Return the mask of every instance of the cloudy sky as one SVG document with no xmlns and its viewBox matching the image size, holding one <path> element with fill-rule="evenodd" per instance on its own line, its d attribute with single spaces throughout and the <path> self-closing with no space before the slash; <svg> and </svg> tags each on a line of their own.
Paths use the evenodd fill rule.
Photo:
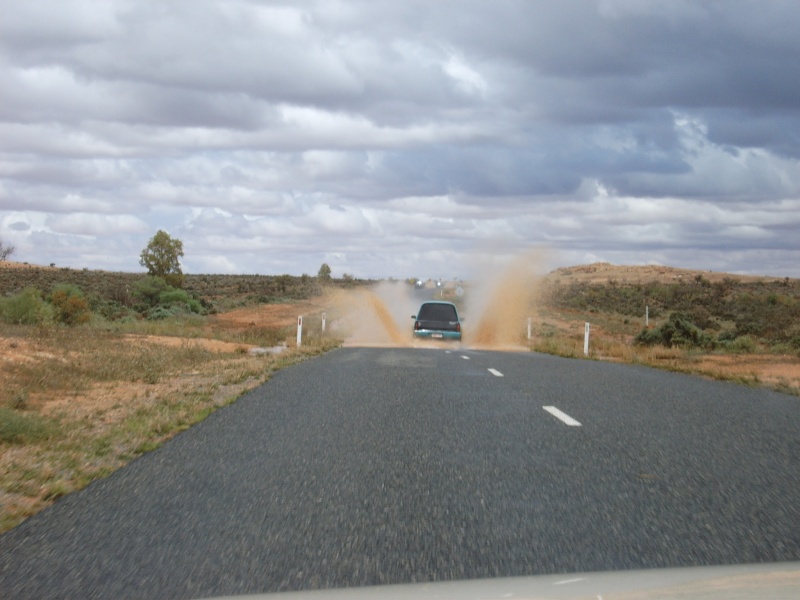
<svg viewBox="0 0 800 600">
<path fill-rule="evenodd" d="M 723 271 L 800 277 L 800 4 L 795 0 L 285 0 L 0 0 L 0 241 L 16 246 L 15 261 L 141 272 L 138 255 L 159 228 L 184 241 L 186 273 L 315 273 L 325 261 L 336 276 L 468 277 L 470 258 L 479 252 L 508 257 L 534 247 L 548 248 L 548 268 L 603 260 L 618 264 L 658 264 Z"/>
</svg>

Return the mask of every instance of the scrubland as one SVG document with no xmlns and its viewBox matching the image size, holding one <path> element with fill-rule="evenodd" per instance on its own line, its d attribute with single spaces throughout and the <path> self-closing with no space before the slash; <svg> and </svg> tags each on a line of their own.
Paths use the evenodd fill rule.
<svg viewBox="0 0 800 600">
<path fill-rule="evenodd" d="M 170 302 L 171 291 L 156 304 L 134 298 L 135 285 L 147 278 L 142 275 L 0 265 L 0 280 L 3 286 L 0 327 L 0 531 L 7 530 L 60 497 L 114 471 L 137 456 L 152 449 L 269 378 L 274 371 L 339 346 L 342 340 L 321 334 L 320 319 L 324 294 L 311 277 L 190 276 L 179 302 Z M 69 324 L 56 313 L 51 291 L 67 285 L 78 289 L 82 303 L 72 303 L 86 317 Z M 295 322 L 300 313 L 307 317 L 302 344 L 297 348 Z"/>
<path fill-rule="evenodd" d="M 584 322 L 590 322 L 590 358 L 640 364 L 755 385 L 763 385 L 800 396 L 800 280 L 787 278 L 739 277 L 726 274 L 654 267 L 621 267 L 600 264 L 557 270 L 541 282 L 538 326 L 531 342 L 532 349 L 567 356 L 583 356 Z"/>
<path fill-rule="evenodd" d="M 274 371 L 343 344 L 411 346 L 409 305 L 415 302 L 409 282 L 376 284 L 349 278 L 321 286 L 315 277 L 189 275 L 180 291 L 140 274 L 113 273 L 0 263 L 0 531 L 7 530 L 62 496 L 108 474 L 267 380 Z M 545 352 L 578 359 L 608 360 L 646 365 L 773 388 L 800 396 L 800 281 L 774 278 L 745 278 L 656 267 L 581 266 L 535 276 L 524 258 L 495 276 L 446 286 L 437 292 L 440 298 L 453 300 L 466 315 L 464 345 L 490 349 Z M 303 344 L 295 345 L 297 316 L 304 315 Z M 584 322 L 591 322 L 589 355 L 583 354 Z M 322 313 L 327 313 L 327 331 L 322 332 Z M 645 306 L 649 307 L 649 325 L 645 326 Z"/>
</svg>

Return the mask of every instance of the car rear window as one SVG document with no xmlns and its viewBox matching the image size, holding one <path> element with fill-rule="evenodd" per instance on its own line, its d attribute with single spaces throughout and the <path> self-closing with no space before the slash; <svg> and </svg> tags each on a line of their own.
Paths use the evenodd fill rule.
<svg viewBox="0 0 800 600">
<path fill-rule="evenodd" d="M 418 317 L 419 320 L 438 321 L 457 321 L 457 314 L 455 309 L 452 305 L 444 304 L 423 304 L 420 309 Z"/>
</svg>

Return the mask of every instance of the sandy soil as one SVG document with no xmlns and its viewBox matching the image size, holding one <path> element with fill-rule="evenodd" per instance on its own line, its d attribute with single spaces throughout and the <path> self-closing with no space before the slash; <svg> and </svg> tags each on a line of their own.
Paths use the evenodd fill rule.
<svg viewBox="0 0 800 600">
<path fill-rule="evenodd" d="M 209 317 L 208 329 L 242 330 L 251 327 L 288 327 L 293 325 L 299 316 L 307 315 L 323 309 L 326 303 L 324 299 L 319 298 L 293 303 L 271 304 L 242 308 Z"/>
</svg>

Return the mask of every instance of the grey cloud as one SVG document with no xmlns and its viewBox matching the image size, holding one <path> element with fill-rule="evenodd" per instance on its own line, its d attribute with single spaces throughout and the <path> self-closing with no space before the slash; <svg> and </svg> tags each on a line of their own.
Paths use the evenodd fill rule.
<svg viewBox="0 0 800 600">
<path fill-rule="evenodd" d="M 21 253 L 39 251 L 34 239 L 80 256 L 93 256 L 80 232 L 100 232 L 106 222 L 128 229 L 173 227 L 196 249 L 213 238 L 218 258 L 207 254 L 196 263 L 252 271 L 262 264 L 249 247 L 268 248 L 276 266 L 297 264 L 314 272 L 324 254 L 347 256 L 339 266 L 374 272 L 379 264 L 408 265 L 400 249 L 414 247 L 416 256 L 448 257 L 478 240 L 500 235 L 520 244 L 546 242 L 588 256 L 689 256 L 680 249 L 691 245 L 720 262 L 726 246 L 743 266 L 768 255 L 784 266 L 800 225 L 780 204 L 800 196 L 800 12 L 794 2 L 739 0 L 594 0 L 455 2 L 368 0 L 277 2 L 195 0 L 141 1 L 44 0 L 22 3 L 0 19 L 0 73 L 6 82 L 0 103 L 0 215 L 6 223 L 37 222 L 30 230 L 10 230 Z M 680 218 L 660 226 L 641 223 L 639 209 L 659 211 L 673 202 L 693 216 L 718 210 L 734 216 L 723 224 Z M 425 213 L 435 198 L 448 198 L 447 211 Z M 785 215 L 783 222 L 746 220 L 754 214 Z M 139 244 L 134 231 L 124 243 Z"/>
<path fill-rule="evenodd" d="M 793 111 L 768 111 L 762 110 L 742 116 L 729 111 L 719 110 L 706 111 L 709 129 L 709 140 L 723 146 L 729 146 L 732 153 L 736 154 L 739 148 L 762 148 L 778 155 L 796 159 L 800 159 L 800 141 L 797 134 L 800 130 L 800 97 Z"/>
</svg>

